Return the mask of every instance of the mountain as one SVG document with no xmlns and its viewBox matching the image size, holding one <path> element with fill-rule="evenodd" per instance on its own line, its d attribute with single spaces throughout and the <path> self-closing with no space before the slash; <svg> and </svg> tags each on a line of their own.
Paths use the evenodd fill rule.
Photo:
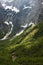
<svg viewBox="0 0 43 65">
<path fill-rule="evenodd" d="M 29 27 L 19 36 L 15 38 L 11 41 L 10 39 L 10 41 L 8 40 L 0 41 L 0 64 L 3 65 L 22 65 L 20 64 L 25 65 L 38 65 L 36 64 L 40 65 L 43 64 L 43 22 L 40 23 L 36 25 L 33 25 Z"/>
<path fill-rule="evenodd" d="M 0 6 L 1 4 L 0 9 L 0 22 L 3 22 L 1 23 L 0 24 L 0 26 L 3 31 L 4 26 L 6 27 L 5 31 L 6 29 L 6 33 L 4 30 L 2 33 L 4 32 L 5 36 L 4 34 L 4 38 L 3 36 L 2 39 L 5 38 L 3 39 L 11 38 L 15 35 L 22 30 L 24 30 L 24 28 L 20 26 L 26 26 L 24 25 L 28 24 L 27 27 L 31 22 L 36 24 L 37 22 L 38 24 L 38 20 L 41 8 L 41 2 L 43 1 L 39 0 L 35 0 L 37 1 L 31 0 L 33 1 L 27 0 L 22 0 L 24 1 L 20 0 L 21 1 L 16 0 L 16 1 L 13 0 L 9 1 L 8 0 L 1 2 Z M 3 13 L 2 14 L 2 12 L 3 12 Z M 1 16 L 2 16 L 2 17 L 1 18 Z M 3 24 L 4 24 L 5 25 L 3 25 Z M 2 29 L 2 27 L 3 27 L 3 28 Z"/>
<path fill-rule="evenodd" d="M 5 37 L 1 37 L 1 39 L 4 38 L 4 39 L 13 37 L 15 35 L 22 30 L 24 30 L 24 28 L 20 26 L 24 25 L 22 26 L 25 26 L 27 23 L 29 25 L 31 22 L 36 24 L 38 21 L 39 16 L 42 5 L 41 2 L 43 1 L 39 0 L 41 1 L 38 0 L 34 1 L 35 0 L 29 1 L 31 0 L 25 0 L 21 1 L 21 0 L 20 1 L 16 0 L 17 1 L 13 0 L 10 1 L 4 1 L 0 3 L 0 22 L 3 22 L 1 23 L 0 24 L 1 30 L 0 28 L 1 32 L 3 30 L 2 34 L 4 31 L 4 36 L 7 36 Z M 3 29 L 5 25 L 6 29 L 5 30 Z M 2 14 L 2 12 L 3 12 L 3 13 Z M 37 21 L 37 22 L 36 23 L 36 21 Z"/>
<path fill-rule="evenodd" d="M 43 65 L 43 0 L 18 0 L 20 1 L 16 0 L 1 0 L 3 1 L 0 0 L 0 65 Z"/>
</svg>

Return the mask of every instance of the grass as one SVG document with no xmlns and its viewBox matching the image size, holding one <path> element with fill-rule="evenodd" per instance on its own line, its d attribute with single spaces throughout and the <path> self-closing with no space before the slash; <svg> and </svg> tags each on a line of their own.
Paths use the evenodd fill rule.
<svg viewBox="0 0 43 65">
<path fill-rule="evenodd" d="M 9 40 L 0 41 L 0 65 L 43 65 L 43 23 L 39 23 L 38 25 L 31 27 L 27 28 L 23 33 L 24 34 L 22 34 L 11 41 Z M 14 61 L 13 60 L 14 57 L 15 58 Z M 13 57 L 12 59 L 12 55 Z"/>
</svg>

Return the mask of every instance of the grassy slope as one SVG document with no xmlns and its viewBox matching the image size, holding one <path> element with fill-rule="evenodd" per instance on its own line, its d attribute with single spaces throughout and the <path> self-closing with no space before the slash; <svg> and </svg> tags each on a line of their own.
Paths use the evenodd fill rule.
<svg viewBox="0 0 43 65">
<path fill-rule="evenodd" d="M 29 28 L 26 28 L 28 29 L 24 31 L 24 33 L 19 36 L 11 41 L 7 40 L 4 41 L 0 41 L 0 65 L 43 65 L 43 23 L 41 23 L 37 26 L 33 26 Z M 14 59 L 15 57 L 15 61 L 13 63 L 12 55 Z"/>
</svg>

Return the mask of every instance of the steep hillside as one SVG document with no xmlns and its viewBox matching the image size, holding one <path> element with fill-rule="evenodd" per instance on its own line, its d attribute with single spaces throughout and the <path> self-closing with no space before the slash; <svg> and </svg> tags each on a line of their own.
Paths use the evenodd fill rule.
<svg viewBox="0 0 43 65">
<path fill-rule="evenodd" d="M 21 35 L 17 37 L 12 40 L 9 41 L 9 40 L 0 41 L 0 65 L 43 65 L 43 22 L 41 23 L 39 23 L 39 24 L 28 27 Z"/>
</svg>

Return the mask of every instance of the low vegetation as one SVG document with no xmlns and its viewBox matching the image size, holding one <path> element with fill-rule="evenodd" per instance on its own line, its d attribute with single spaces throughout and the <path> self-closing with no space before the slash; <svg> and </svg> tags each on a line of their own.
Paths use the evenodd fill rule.
<svg viewBox="0 0 43 65">
<path fill-rule="evenodd" d="M 43 23 L 42 22 L 34 26 L 32 26 L 26 29 L 22 34 L 11 41 L 9 40 L 0 41 L 0 65 L 43 65 Z"/>
</svg>

